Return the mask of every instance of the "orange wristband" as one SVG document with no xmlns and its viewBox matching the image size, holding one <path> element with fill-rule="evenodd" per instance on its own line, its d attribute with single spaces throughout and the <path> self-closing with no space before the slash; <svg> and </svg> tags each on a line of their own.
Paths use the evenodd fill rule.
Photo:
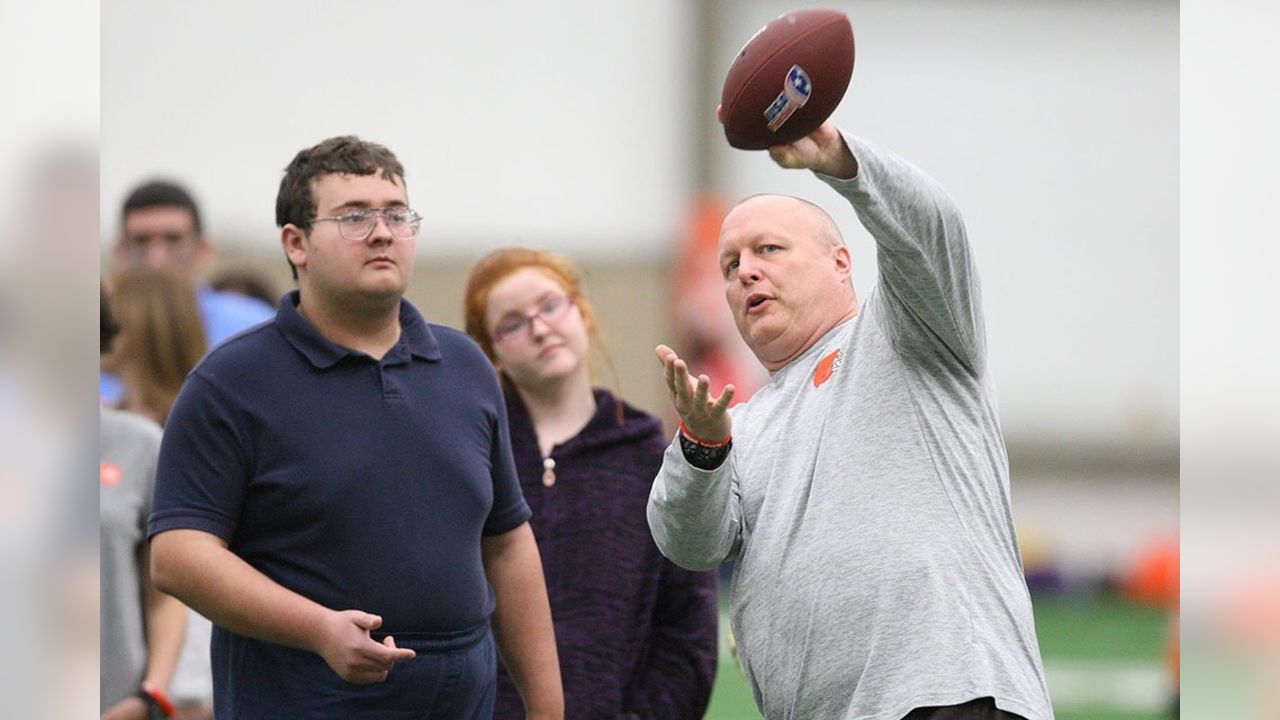
<svg viewBox="0 0 1280 720">
<path fill-rule="evenodd" d="M 173 717 L 176 713 L 176 708 L 166 694 L 158 687 L 153 683 L 144 680 L 141 684 L 137 695 L 149 704 L 155 706 L 166 717 Z"/>
<path fill-rule="evenodd" d="M 700 445 L 712 448 L 717 448 L 726 446 L 732 441 L 732 435 L 727 436 L 721 440 L 717 441 L 709 441 L 694 434 L 688 429 L 683 420 L 681 420 L 679 426 L 679 431 L 689 439 Z"/>
</svg>

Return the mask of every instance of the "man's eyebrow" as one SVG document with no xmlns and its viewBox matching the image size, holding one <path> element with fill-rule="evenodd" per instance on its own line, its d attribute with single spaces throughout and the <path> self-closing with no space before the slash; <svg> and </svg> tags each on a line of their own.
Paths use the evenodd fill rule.
<svg viewBox="0 0 1280 720">
<path fill-rule="evenodd" d="M 147 241 L 153 238 L 162 238 L 166 239 L 183 238 L 189 234 L 184 231 L 166 229 L 164 230 L 151 230 L 132 233 L 125 236 L 127 240 L 138 242 Z"/>
<path fill-rule="evenodd" d="M 333 208 L 334 212 L 340 211 L 344 209 L 368 209 L 373 207 L 372 204 L 364 200 L 351 200 Z M 407 208 L 408 204 L 398 199 L 387 204 L 386 207 Z"/>
</svg>

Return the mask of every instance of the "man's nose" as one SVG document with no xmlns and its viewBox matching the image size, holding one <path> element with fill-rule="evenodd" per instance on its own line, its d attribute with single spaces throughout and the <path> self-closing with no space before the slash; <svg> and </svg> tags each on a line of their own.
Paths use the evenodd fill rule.
<svg viewBox="0 0 1280 720">
<path fill-rule="evenodd" d="M 385 242 L 388 243 L 394 242 L 395 238 L 390 229 L 385 218 L 381 215 L 375 215 L 375 225 L 366 241 L 376 244 Z"/>
<path fill-rule="evenodd" d="M 737 274 L 739 281 L 745 284 L 750 284 L 758 281 L 762 278 L 759 269 L 755 264 L 753 260 L 747 257 L 741 257 L 739 261 L 738 273 Z"/>
<path fill-rule="evenodd" d="M 147 244 L 146 257 L 146 264 L 153 269 L 164 269 L 169 266 L 172 254 L 166 242 L 153 241 Z"/>
</svg>

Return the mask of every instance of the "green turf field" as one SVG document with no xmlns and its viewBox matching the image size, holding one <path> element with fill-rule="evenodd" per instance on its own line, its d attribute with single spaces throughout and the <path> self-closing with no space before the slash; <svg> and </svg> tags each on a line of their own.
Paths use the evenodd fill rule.
<svg viewBox="0 0 1280 720">
<path fill-rule="evenodd" d="M 1037 599 L 1034 604 L 1038 632 L 1057 720 L 1163 720 L 1167 718 L 1168 682 L 1164 661 L 1167 615 L 1162 611 L 1141 607 L 1110 595 Z M 727 619 L 722 613 L 722 649 L 717 678 L 706 720 L 759 720 L 759 716 L 743 677 L 724 649 L 723 634 L 727 628 Z"/>
</svg>

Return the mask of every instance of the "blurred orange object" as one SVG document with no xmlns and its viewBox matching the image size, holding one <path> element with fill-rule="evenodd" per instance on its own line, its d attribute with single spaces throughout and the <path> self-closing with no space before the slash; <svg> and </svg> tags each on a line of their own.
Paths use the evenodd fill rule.
<svg viewBox="0 0 1280 720">
<path fill-rule="evenodd" d="M 1143 546 L 1120 579 L 1119 588 L 1124 596 L 1136 602 L 1162 607 L 1177 608 L 1179 599 L 1180 572 L 1179 543 L 1177 536 L 1160 536 L 1153 539 Z"/>
</svg>

